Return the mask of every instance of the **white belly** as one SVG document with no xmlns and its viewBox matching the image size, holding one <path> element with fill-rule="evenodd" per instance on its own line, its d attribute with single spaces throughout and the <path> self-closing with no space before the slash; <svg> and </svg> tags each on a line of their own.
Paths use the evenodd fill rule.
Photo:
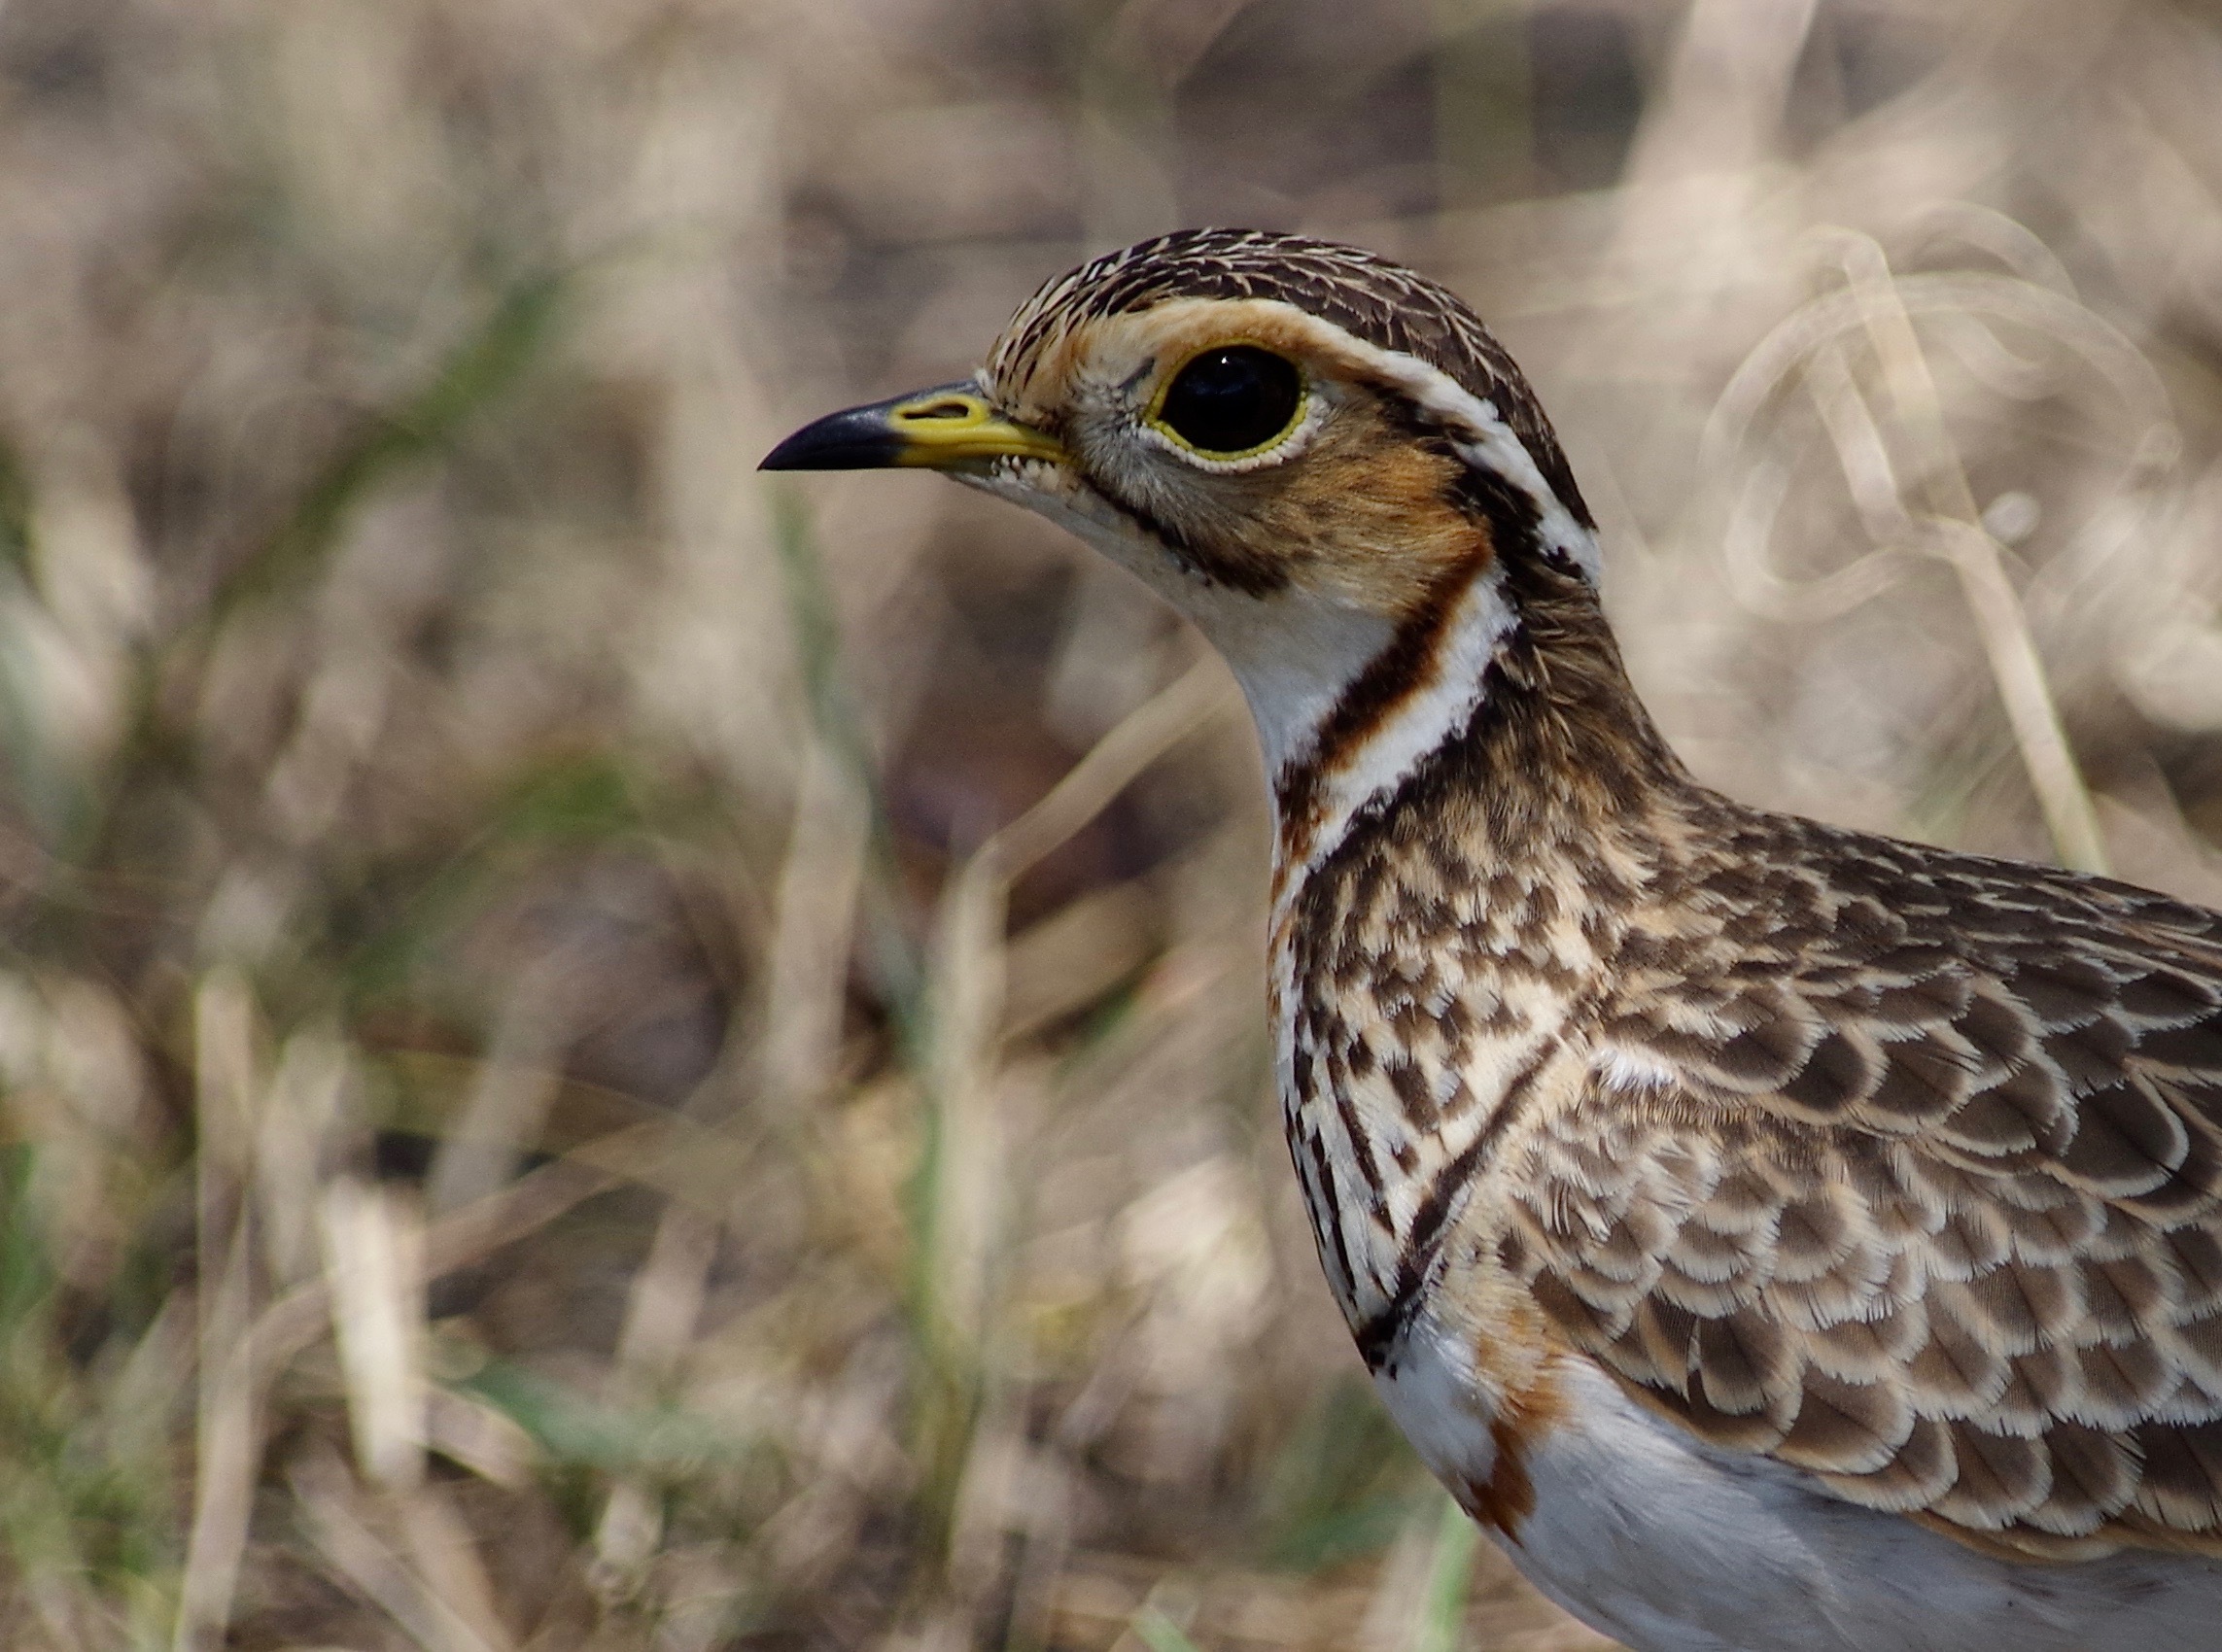
<svg viewBox="0 0 2222 1652">
<path fill-rule="evenodd" d="M 1604 1372 L 1579 1359 L 1562 1369 L 1566 1418 L 1532 1446 L 1525 1459 L 1535 1505 L 1511 1540 L 1492 1532 L 1519 1570 L 1548 1598 L 1638 1652 L 2222 1652 L 2222 1563 L 2138 1551 L 2083 1564 L 2050 1565 L 1995 1560 L 1899 1517 L 1863 1509 L 1831 1497 L 1799 1472 L 1768 1460 L 1713 1449 L 1631 1401 Z M 1415 1320 L 1375 1381 L 1391 1412 L 1431 1468 L 1453 1487 L 1492 1472 L 1494 1452 L 1469 1355 L 1424 1315 Z"/>
</svg>

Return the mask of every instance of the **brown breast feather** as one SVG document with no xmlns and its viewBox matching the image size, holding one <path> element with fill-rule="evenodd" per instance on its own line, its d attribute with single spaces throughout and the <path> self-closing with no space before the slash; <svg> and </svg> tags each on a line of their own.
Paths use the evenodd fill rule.
<svg viewBox="0 0 2222 1652">
<path fill-rule="evenodd" d="M 1864 838 L 1716 801 L 1675 898 L 1634 924 L 1589 1032 L 1650 1065 L 1656 1081 L 1601 1091 L 1534 1127 L 1500 1170 L 1513 1196 L 1499 1254 L 1560 1331 L 1648 1403 L 1713 1442 L 1808 1469 L 1847 1500 L 1906 1514 L 1979 1546 L 2032 1558 L 2069 1558 L 2128 1544 L 2222 1552 L 2222 915 L 2114 882 Z"/>
</svg>

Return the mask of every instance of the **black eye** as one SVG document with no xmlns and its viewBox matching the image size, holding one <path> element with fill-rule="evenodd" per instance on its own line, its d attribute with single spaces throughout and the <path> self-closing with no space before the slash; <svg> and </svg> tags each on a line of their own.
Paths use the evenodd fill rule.
<svg viewBox="0 0 2222 1652">
<path fill-rule="evenodd" d="M 1269 444 L 1291 425 L 1302 401 L 1302 376 L 1290 361 L 1260 348 L 1240 344 L 1204 351 L 1183 366 L 1170 384 L 1158 411 L 1158 420 L 1198 451 L 1213 454 L 1236 454 Z"/>
</svg>

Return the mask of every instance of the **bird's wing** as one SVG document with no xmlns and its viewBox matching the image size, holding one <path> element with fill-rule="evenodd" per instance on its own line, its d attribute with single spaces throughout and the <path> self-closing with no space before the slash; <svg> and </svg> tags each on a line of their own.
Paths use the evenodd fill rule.
<svg viewBox="0 0 2222 1652">
<path fill-rule="evenodd" d="M 1688 911 L 1735 913 L 1638 942 L 1629 981 L 1594 1019 L 1600 1084 L 1618 1092 L 1537 1124 L 1505 1170 L 1517 1211 L 1500 1250 L 1563 1333 L 1642 1397 L 1708 1440 L 1808 1469 L 1848 1500 L 1915 1517 L 1980 1545 L 2064 1558 L 2127 1543 L 2222 1552 L 2222 915 L 2124 885 L 1832 834 L 1783 859 L 1779 887 L 1694 894 Z M 1722 877 L 1753 878 L 1749 858 Z"/>
</svg>

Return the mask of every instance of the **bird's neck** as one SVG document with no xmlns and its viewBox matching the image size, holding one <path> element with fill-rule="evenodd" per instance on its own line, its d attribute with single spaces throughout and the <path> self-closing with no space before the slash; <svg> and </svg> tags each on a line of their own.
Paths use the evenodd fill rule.
<svg viewBox="0 0 2222 1652">
<path fill-rule="evenodd" d="M 1462 675 L 1422 673 L 1430 700 L 1392 706 L 1371 748 L 1335 772 L 1285 765 L 1275 790 L 1279 820 L 1267 986 L 1284 1119 L 1330 1282 L 1371 1359 L 1401 1325 L 1400 1305 L 1448 1209 L 1428 1190 L 1462 1185 L 1446 1168 L 1486 1142 L 1522 1086 L 1539 1083 L 1561 1049 L 1560 1033 L 1671 878 L 1696 792 L 1641 709 L 1588 583 L 1546 568 L 1502 574 L 1486 662 Z M 1339 775 L 1367 774 L 1365 796 Z"/>
<path fill-rule="evenodd" d="M 1295 649 L 1283 619 L 1279 648 L 1260 662 L 1227 648 L 1258 724 L 1277 809 L 1275 892 L 1285 894 L 1363 838 L 1452 833 L 1493 866 L 1515 863 L 1566 839 L 1611 832 L 1689 781 L 1635 696 L 1593 587 L 1577 573 L 1547 564 L 1493 565 L 1418 617 L 1394 625 L 1321 616 Z"/>
</svg>

